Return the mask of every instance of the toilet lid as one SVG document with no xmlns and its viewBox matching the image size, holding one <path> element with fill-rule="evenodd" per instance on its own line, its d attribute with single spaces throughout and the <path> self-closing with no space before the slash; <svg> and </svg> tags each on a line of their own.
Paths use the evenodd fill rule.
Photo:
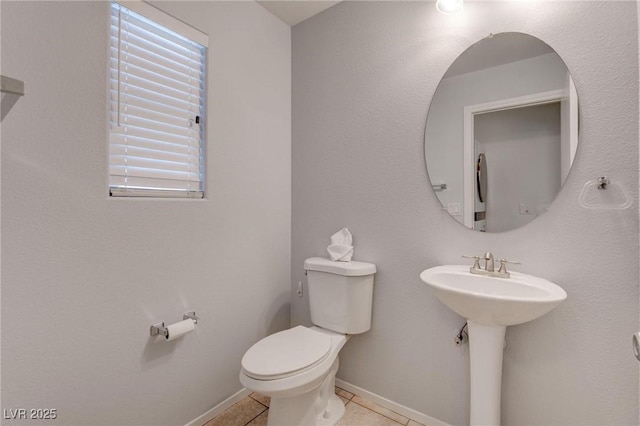
<svg viewBox="0 0 640 426">
<path fill-rule="evenodd" d="M 245 374 L 256 379 L 267 380 L 272 380 L 298 374 L 313 367 L 324 360 L 328 356 L 331 346 L 331 340 L 330 336 L 302 326 L 298 326 L 291 329 L 279 332 L 262 339 L 251 347 L 242 358 L 242 367 Z"/>
</svg>

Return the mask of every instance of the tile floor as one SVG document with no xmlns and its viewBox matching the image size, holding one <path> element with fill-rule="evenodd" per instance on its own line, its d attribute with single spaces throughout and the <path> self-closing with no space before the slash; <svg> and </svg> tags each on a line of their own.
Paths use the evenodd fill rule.
<svg viewBox="0 0 640 426">
<path fill-rule="evenodd" d="M 336 426 L 425 426 L 371 402 L 359 396 L 336 387 L 336 393 L 345 403 L 345 415 Z M 237 403 L 215 418 L 202 426 L 264 426 L 267 422 L 269 398 L 253 393 Z"/>
</svg>

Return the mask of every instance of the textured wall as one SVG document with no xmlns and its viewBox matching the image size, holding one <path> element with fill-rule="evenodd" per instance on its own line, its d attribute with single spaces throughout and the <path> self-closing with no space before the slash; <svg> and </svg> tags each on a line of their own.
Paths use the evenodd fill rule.
<svg viewBox="0 0 640 426">
<path fill-rule="evenodd" d="M 178 425 L 187 423 L 242 388 L 237 378 L 243 353 L 259 338 L 289 325 L 290 200 L 290 28 L 254 2 L 161 2 L 160 7 L 209 34 L 207 200 L 157 200 L 111 199 L 107 196 L 107 90 L 109 2 L 2 2 L 2 73 L 25 80 L 27 90 L 2 123 L 2 408 L 57 408 L 58 420 L 46 424 L 75 425 Z M 196 331 L 175 342 L 156 342 L 148 337 L 150 324 L 159 321 L 175 322 L 188 310 L 195 310 L 201 319 Z"/>
<path fill-rule="evenodd" d="M 534 425 L 635 424 L 638 419 L 638 365 L 630 351 L 630 337 L 638 326 L 638 55 L 636 2 L 467 2 L 463 15 L 447 16 L 437 13 L 432 2 L 344 2 L 292 28 L 292 285 L 303 279 L 302 261 L 309 256 L 324 255 L 330 234 L 345 225 L 354 233 L 355 259 L 377 263 L 372 331 L 351 339 L 342 352 L 339 377 L 387 398 L 455 425 L 468 422 L 468 348 L 453 345 L 454 330 L 465 321 L 443 306 L 417 277 L 421 270 L 440 264 L 465 262 L 459 256 L 491 250 L 497 255 L 524 262 L 517 270 L 539 275 L 559 283 L 568 292 L 568 300 L 553 312 L 533 322 L 508 328 L 503 377 L 503 423 Z M 515 31 L 530 33 L 552 46 L 564 59 L 575 80 L 581 104 L 581 140 L 575 166 L 549 212 L 520 229 L 498 234 L 484 234 L 466 230 L 443 210 L 428 183 L 423 154 L 424 127 L 430 100 L 442 75 L 461 52 L 488 33 Z M 625 186 L 635 203 L 629 210 L 586 210 L 579 205 L 578 196 L 585 182 L 603 174 Z M 306 299 L 292 296 L 292 322 L 309 323 Z"/>
</svg>

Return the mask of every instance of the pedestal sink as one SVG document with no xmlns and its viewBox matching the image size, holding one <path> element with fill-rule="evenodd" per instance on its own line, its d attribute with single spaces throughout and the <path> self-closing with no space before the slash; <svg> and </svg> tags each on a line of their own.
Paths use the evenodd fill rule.
<svg viewBox="0 0 640 426">
<path fill-rule="evenodd" d="M 470 361 L 470 425 L 500 425 L 500 408 L 502 361 L 506 326 L 519 324 L 536 319 L 552 310 L 566 299 L 567 294 L 561 287 L 547 280 L 526 274 L 511 272 L 509 279 L 482 275 L 470 274 L 469 266 L 457 265 L 444 265 L 425 270 L 420 275 L 421 280 L 430 286 L 441 301 L 455 312 L 467 319 L 469 331 Z"/>
</svg>

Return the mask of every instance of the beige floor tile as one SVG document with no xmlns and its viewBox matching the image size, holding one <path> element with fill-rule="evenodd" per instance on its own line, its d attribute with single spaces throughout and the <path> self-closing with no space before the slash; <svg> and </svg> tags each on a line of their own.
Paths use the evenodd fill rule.
<svg viewBox="0 0 640 426">
<path fill-rule="evenodd" d="M 346 408 L 344 417 L 338 422 L 336 426 L 399 426 L 399 423 L 394 421 L 389 418 L 372 411 L 358 404 L 350 402 L 344 407 Z"/>
<path fill-rule="evenodd" d="M 344 399 L 349 400 L 352 398 L 353 398 L 354 394 L 347 391 L 341 388 L 337 387 L 335 387 L 335 392 L 336 394 Z"/>
<path fill-rule="evenodd" d="M 336 426 L 425 426 L 365 399 L 340 388 L 336 387 L 335 392 L 345 404 L 345 415 Z M 268 406 L 271 399 L 257 393 L 253 393 L 232 406 L 219 416 L 205 424 L 204 426 L 266 426 L 268 415 Z"/>
<path fill-rule="evenodd" d="M 247 426 L 266 426 L 267 424 L 268 414 L 268 410 L 265 410 L 264 412 L 247 424 Z"/>
<path fill-rule="evenodd" d="M 355 395 L 351 401 L 356 403 L 375 412 L 391 419 L 403 425 L 407 425 L 410 420 L 406 417 L 380 406 L 357 395 Z"/>
<path fill-rule="evenodd" d="M 205 426 L 244 426 L 261 413 L 267 410 L 265 406 L 251 398 L 246 397 L 206 424 Z"/>
<path fill-rule="evenodd" d="M 249 395 L 251 398 L 255 400 L 268 407 L 269 407 L 270 402 L 270 398 L 254 392 Z"/>
</svg>

